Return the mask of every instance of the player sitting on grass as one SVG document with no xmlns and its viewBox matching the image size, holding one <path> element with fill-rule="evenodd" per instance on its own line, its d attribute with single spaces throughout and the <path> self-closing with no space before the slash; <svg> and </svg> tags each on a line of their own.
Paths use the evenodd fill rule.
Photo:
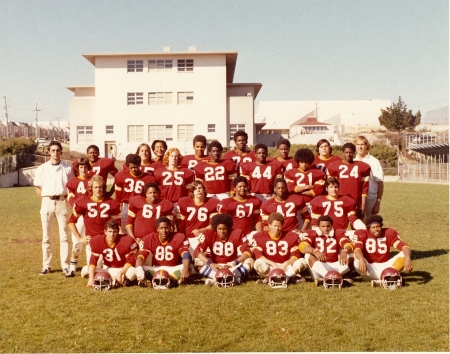
<svg viewBox="0 0 450 354">
<path fill-rule="evenodd" d="M 171 222 L 168 217 L 161 217 L 156 220 L 156 225 L 157 232 L 149 234 L 142 238 L 141 242 L 142 246 L 137 258 L 136 265 L 136 273 L 138 281 L 142 284 L 145 282 L 146 277 L 145 273 L 148 272 L 148 278 L 152 278 L 157 271 L 162 270 L 167 272 L 170 277 L 167 287 L 177 282 L 180 284 L 188 280 L 189 274 L 189 267 L 191 263 L 191 256 L 189 252 L 189 242 L 184 234 L 180 233 L 174 233 Z M 146 266 L 144 263 L 149 255 L 152 255 L 152 266 Z"/>
<path fill-rule="evenodd" d="M 200 270 L 201 274 L 208 278 L 205 282 L 206 285 L 213 285 L 217 270 L 221 268 L 229 268 L 234 276 L 234 284 L 240 284 L 242 279 L 247 277 L 249 272 L 252 268 L 253 263 L 252 254 L 246 240 L 245 236 L 240 229 L 232 231 L 232 217 L 227 214 L 219 214 L 212 217 L 211 222 L 212 229 L 205 230 L 200 237 L 198 245 L 194 252 L 196 259 L 200 260 L 200 264 L 205 264 Z M 211 250 L 211 256 L 209 260 L 205 254 L 208 248 Z M 238 251 L 240 247 L 240 256 Z"/>
<path fill-rule="evenodd" d="M 317 222 L 318 228 L 313 230 L 306 230 L 306 234 L 303 238 L 299 246 L 300 252 L 304 253 L 310 269 L 312 277 L 317 285 L 321 282 L 329 271 L 334 270 L 343 275 L 350 271 L 348 255 L 353 252 L 353 246 L 351 242 L 345 234 L 345 230 L 337 230 L 333 229 L 333 219 L 327 215 L 323 215 L 318 218 Z M 352 284 L 352 279 L 344 279 L 348 284 Z"/>
<path fill-rule="evenodd" d="M 90 240 L 91 252 L 92 252 L 88 266 L 84 266 L 81 273 L 83 277 L 89 276 L 87 287 L 94 288 L 94 277 L 96 272 L 102 271 L 106 268 L 113 280 L 113 285 L 128 285 L 129 281 L 133 281 L 137 278 L 134 266 L 136 259 L 136 253 L 138 246 L 133 238 L 127 235 L 119 235 L 119 225 L 117 220 L 109 220 L 104 227 L 104 234 L 95 236 Z M 103 269 L 96 266 L 101 255 L 103 258 Z"/>
<path fill-rule="evenodd" d="M 299 274 L 302 270 L 307 268 L 307 264 L 304 258 L 300 258 L 301 254 L 298 248 L 299 242 L 299 236 L 296 232 L 290 231 L 286 232 L 282 230 L 284 222 L 284 218 L 282 214 L 275 212 L 268 216 L 269 231 L 256 232 L 253 236 L 253 240 L 251 245 L 255 261 L 254 268 L 258 274 L 262 278 L 256 281 L 260 284 L 267 284 L 269 272 L 273 269 L 278 268 L 283 270 L 293 283 L 305 281 Z"/>
<path fill-rule="evenodd" d="M 355 270 L 361 275 L 363 280 L 375 280 L 372 285 L 381 280 L 380 276 L 385 269 L 390 267 L 395 268 L 399 273 L 402 269 L 407 273 L 412 272 L 411 251 L 410 246 L 402 241 L 396 230 L 389 228 L 383 228 L 383 218 L 379 215 L 372 215 L 367 220 L 367 230 L 355 230 L 355 236 L 356 240 L 354 243 L 355 249 L 354 253 L 355 259 Z M 397 255 L 390 259 L 390 247 L 394 247 L 400 251 Z"/>
</svg>

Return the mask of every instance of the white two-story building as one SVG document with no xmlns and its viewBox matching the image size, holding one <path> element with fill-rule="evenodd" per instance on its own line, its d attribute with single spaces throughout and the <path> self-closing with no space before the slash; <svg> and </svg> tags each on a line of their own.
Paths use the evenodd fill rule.
<svg viewBox="0 0 450 354">
<path fill-rule="evenodd" d="M 178 147 L 182 154 L 193 153 L 192 140 L 195 135 L 205 135 L 209 141 L 218 140 L 225 146 L 229 146 L 235 130 L 245 130 L 249 136 L 249 145 L 253 145 L 256 134 L 254 120 L 254 101 L 263 84 L 257 83 L 233 83 L 238 52 L 197 52 L 195 47 L 189 47 L 188 52 L 172 52 L 170 47 L 165 47 L 162 53 L 145 53 L 83 54 L 86 59 L 94 65 L 95 79 L 95 86 L 66 86 L 75 94 L 70 103 L 70 150 L 85 152 L 90 143 L 99 146 L 102 156 L 113 156 L 123 160 L 127 154 L 135 152 L 138 145 L 143 142 L 150 144 L 157 139 L 165 140 L 169 147 Z"/>
</svg>

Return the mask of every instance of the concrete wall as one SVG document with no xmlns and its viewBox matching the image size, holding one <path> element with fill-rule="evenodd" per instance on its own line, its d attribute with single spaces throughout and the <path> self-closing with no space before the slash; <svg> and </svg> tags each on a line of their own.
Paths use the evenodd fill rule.
<svg viewBox="0 0 450 354">
<path fill-rule="evenodd" d="M 0 188 L 3 188 L 17 186 L 32 186 L 33 184 L 36 167 L 32 167 L 28 168 L 25 168 L 8 174 L 0 175 Z"/>
</svg>

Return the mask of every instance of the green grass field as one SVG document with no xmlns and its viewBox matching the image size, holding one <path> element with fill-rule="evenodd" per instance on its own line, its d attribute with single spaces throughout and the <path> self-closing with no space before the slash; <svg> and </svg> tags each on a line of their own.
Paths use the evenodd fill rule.
<svg viewBox="0 0 450 354">
<path fill-rule="evenodd" d="M 302 351 L 449 351 L 449 223 L 448 186 L 440 185 L 386 183 L 381 212 L 387 226 L 398 230 L 403 240 L 412 245 L 413 273 L 407 277 L 407 286 L 393 291 L 371 287 L 369 283 L 355 282 L 354 286 L 340 290 L 327 291 L 322 287 L 316 288 L 312 282 L 290 286 L 286 289 L 272 289 L 267 285 L 256 285 L 253 281 L 230 289 L 209 288 L 201 284 L 184 286 L 166 291 L 135 287 L 118 289 L 107 292 L 98 292 L 86 288 L 86 280 L 79 277 L 65 279 L 59 268 L 59 253 L 56 232 L 54 239 L 54 273 L 44 276 L 37 275 L 42 266 L 41 229 L 39 214 L 40 202 L 32 187 L 0 189 L 0 212 L 3 230 L 0 236 L 0 281 L 1 293 L 0 352 L 133 352 Z M 85 264 L 84 253 L 78 265 Z"/>
</svg>

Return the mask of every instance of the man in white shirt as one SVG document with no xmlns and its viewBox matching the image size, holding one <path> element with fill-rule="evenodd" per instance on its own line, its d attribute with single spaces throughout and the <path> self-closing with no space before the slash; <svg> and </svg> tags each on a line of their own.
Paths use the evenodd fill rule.
<svg viewBox="0 0 450 354">
<path fill-rule="evenodd" d="M 61 144 L 57 141 L 51 141 L 48 147 L 50 156 L 50 160 L 38 167 L 36 171 L 34 182 L 38 196 L 42 199 L 40 212 L 43 234 L 42 248 L 43 252 L 43 268 L 39 274 L 45 275 L 51 272 L 52 254 L 51 242 L 54 220 L 55 216 L 58 222 L 60 238 L 60 251 L 61 267 L 65 276 L 70 278 L 74 274 L 69 270 L 70 252 L 67 223 L 70 215 L 67 199 L 67 194 L 66 184 L 74 175 L 73 171 L 71 166 L 61 160 L 62 150 Z"/>
<path fill-rule="evenodd" d="M 362 161 L 370 165 L 371 169 L 369 180 L 369 190 L 364 211 L 365 213 L 365 220 L 367 220 L 371 215 L 378 214 L 380 210 L 381 199 L 382 199 L 384 188 L 384 172 L 378 159 L 369 154 L 370 144 L 367 138 L 363 136 L 358 136 L 354 141 L 356 148 L 357 155 L 354 160 L 358 161 Z"/>
</svg>

